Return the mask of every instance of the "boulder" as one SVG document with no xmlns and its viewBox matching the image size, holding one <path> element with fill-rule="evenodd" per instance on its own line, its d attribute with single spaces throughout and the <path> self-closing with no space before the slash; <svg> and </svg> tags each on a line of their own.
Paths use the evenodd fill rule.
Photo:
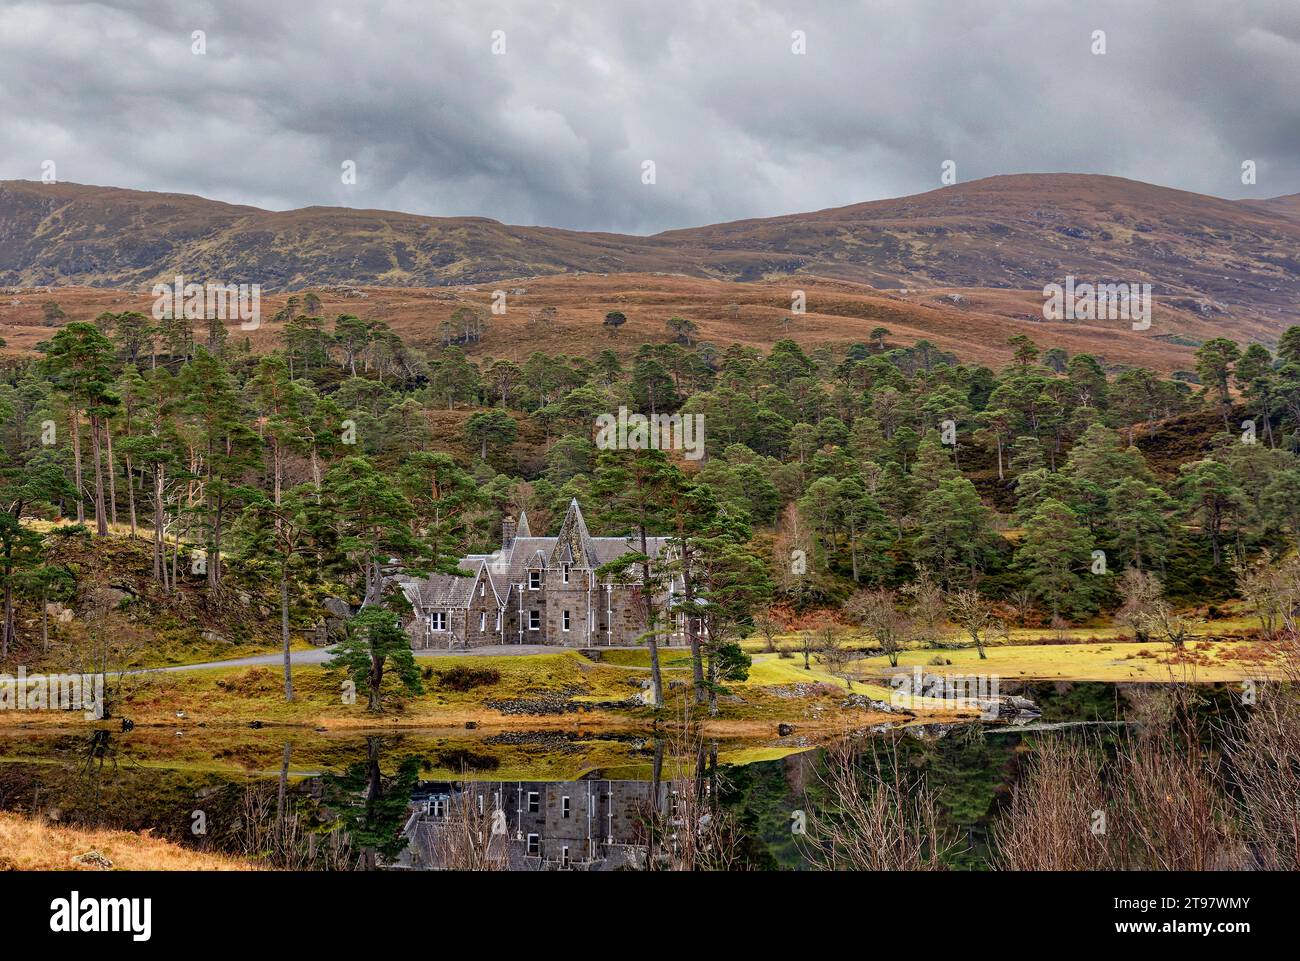
<svg viewBox="0 0 1300 961">
<path fill-rule="evenodd" d="M 95 850 L 91 850 L 83 854 L 75 856 L 71 859 L 74 863 L 97 870 L 111 870 L 113 867 L 113 862 L 99 851 Z"/>
<path fill-rule="evenodd" d="M 112 611 L 117 609 L 124 603 L 133 599 L 133 595 L 129 592 L 115 587 L 107 586 L 90 591 L 85 600 L 87 606 L 94 610 Z"/>
<path fill-rule="evenodd" d="M 348 602 L 340 598 L 333 596 L 328 596 L 322 602 L 321 606 L 328 614 L 335 618 L 346 620 L 352 616 L 352 610 Z"/>
</svg>

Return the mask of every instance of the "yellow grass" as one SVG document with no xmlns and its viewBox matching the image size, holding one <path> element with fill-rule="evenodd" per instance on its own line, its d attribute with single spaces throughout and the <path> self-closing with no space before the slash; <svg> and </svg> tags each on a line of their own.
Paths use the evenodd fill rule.
<svg viewBox="0 0 1300 961">
<path fill-rule="evenodd" d="M 813 655 L 810 670 L 804 670 L 802 653 L 785 660 L 772 653 L 754 655 L 749 677 L 740 687 L 763 687 L 818 683 L 833 685 L 848 691 L 888 703 L 893 692 L 886 682 L 882 684 L 877 679 L 858 680 L 864 661 L 850 662 L 848 668 L 853 676 L 851 687 L 848 680 L 827 673 Z M 952 705 L 938 699 L 917 696 L 910 698 L 907 708 L 918 713 L 949 715 L 953 713 Z"/>
<path fill-rule="evenodd" d="M 1273 661 L 1245 661 L 1226 658 L 1225 654 L 1236 653 L 1251 642 L 1190 642 L 1186 662 L 1175 657 L 1168 643 L 1107 643 L 1003 646 L 987 648 L 987 659 L 981 661 L 975 649 L 906 651 L 899 658 L 900 668 L 920 666 L 930 674 L 995 674 L 1008 679 L 1030 679 L 1124 682 L 1133 681 L 1156 682 L 1180 681 L 1199 682 L 1223 682 L 1265 677 L 1276 670 Z M 864 675 L 884 678 L 891 670 L 887 659 L 879 655 L 859 662 Z M 953 663 L 934 665 L 929 662 L 937 657 Z"/>
<path fill-rule="evenodd" d="M 169 841 L 153 837 L 147 833 L 87 828 L 64 827 L 7 813 L 0 813 L 0 870 L 188 870 L 239 871 L 260 870 L 252 862 L 223 855 L 189 850 Z M 111 869 L 94 857 L 82 864 L 73 859 L 93 852 L 111 862 Z"/>
<path fill-rule="evenodd" d="M 571 699 L 619 701 L 639 690 L 628 683 L 634 672 L 595 664 L 572 650 L 554 653 L 525 656 L 476 656 L 439 658 L 419 664 L 433 668 L 434 677 L 422 681 L 424 693 L 413 695 L 406 693 L 391 670 L 384 681 L 385 711 L 378 715 L 368 712 L 365 687 L 357 685 L 354 704 L 343 703 L 343 671 L 328 671 L 321 665 L 298 665 L 293 668 L 295 701 L 285 703 L 281 667 L 270 665 L 131 675 L 123 679 L 123 696 L 113 712 L 140 725 L 165 725 L 179 729 L 259 722 L 336 729 L 459 726 L 470 720 L 485 725 L 539 728 L 626 724 L 611 713 L 594 710 L 558 715 L 506 715 L 485 706 L 486 700 L 529 699 L 558 694 Z M 457 666 L 497 670 L 499 680 L 461 693 L 441 686 L 438 674 Z M 1 711 L 0 725 L 64 726 L 81 715 L 50 711 Z"/>
</svg>

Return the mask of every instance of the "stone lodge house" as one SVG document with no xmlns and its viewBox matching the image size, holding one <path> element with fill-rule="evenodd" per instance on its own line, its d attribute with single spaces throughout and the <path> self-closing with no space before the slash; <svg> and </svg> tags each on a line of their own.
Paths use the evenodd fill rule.
<svg viewBox="0 0 1300 961">
<path fill-rule="evenodd" d="M 637 587 L 598 578 L 595 569 L 623 555 L 641 551 L 638 537 L 591 537 L 576 499 L 571 502 L 557 537 L 533 537 L 525 513 L 503 523 L 502 547 L 498 552 L 465 556 L 457 565 L 470 576 L 435 574 L 427 578 L 403 578 L 398 581 L 414 612 L 404 624 L 416 648 L 527 644 L 578 647 L 637 646 L 646 628 Z M 684 615 L 677 613 L 660 641 L 669 644 L 687 644 Z M 647 537 L 646 552 L 653 562 L 669 556 L 668 537 Z M 656 601 L 657 610 L 671 610 L 682 585 L 678 577 Z"/>
<path fill-rule="evenodd" d="M 645 867 L 647 851 L 644 820 L 655 806 L 661 814 L 676 812 L 676 793 L 670 782 L 660 783 L 657 796 L 652 781 L 589 779 L 566 782 L 421 782 L 414 793 L 404 834 L 409 843 L 396 867 L 420 870 L 437 870 L 445 867 L 446 843 L 456 843 L 455 826 L 467 816 L 456 807 L 468 804 L 491 833 L 488 842 L 490 853 L 500 858 L 510 870 L 614 870 Z M 452 834 L 448 841 L 442 836 L 450 827 Z"/>
</svg>

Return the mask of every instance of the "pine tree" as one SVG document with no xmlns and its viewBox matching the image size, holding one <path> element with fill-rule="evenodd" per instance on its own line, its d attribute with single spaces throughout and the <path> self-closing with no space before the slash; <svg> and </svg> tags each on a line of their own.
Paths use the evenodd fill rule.
<svg viewBox="0 0 1300 961">
<path fill-rule="evenodd" d="M 115 352 L 112 343 L 92 323 L 74 322 L 63 327 L 49 342 L 40 366 L 66 398 L 74 456 L 74 481 L 78 523 L 85 522 L 83 472 L 81 445 L 81 420 L 83 413 L 88 416 L 92 443 L 94 474 L 94 501 L 97 533 L 101 536 L 108 534 L 104 500 L 101 445 L 101 433 L 104 422 L 118 402 L 113 390 L 112 360 Z"/>
<path fill-rule="evenodd" d="M 1079 611 L 1088 605 L 1091 592 L 1083 579 L 1088 568 L 1093 543 L 1072 510 L 1060 501 L 1049 498 L 1039 505 L 1028 522 L 1015 556 L 1016 563 L 1026 576 L 1031 590 L 1049 607 L 1056 618 L 1064 611 Z"/>
<path fill-rule="evenodd" d="M 415 661 L 408 634 L 399 627 L 397 615 L 378 607 L 365 607 L 348 621 L 345 636 L 334 650 L 334 656 L 326 665 L 328 670 L 344 669 L 356 685 L 365 685 L 368 695 L 367 710 L 373 713 L 382 712 L 382 686 L 387 671 L 391 669 L 409 694 L 423 693 L 419 667 Z"/>
<path fill-rule="evenodd" d="M 669 464 L 663 452 L 655 449 L 628 451 L 603 451 L 598 457 L 591 493 L 600 505 L 603 523 L 613 529 L 631 530 L 636 538 L 634 551 L 598 569 L 597 576 L 634 584 L 638 587 L 644 616 L 645 638 L 650 656 L 653 701 L 656 707 L 663 706 L 663 685 L 658 652 L 658 637 L 664 612 L 658 610 L 655 599 L 665 587 L 665 572 L 656 566 L 649 553 L 648 538 L 652 531 L 661 531 L 668 527 L 666 512 L 671 493 L 681 486 L 681 473 Z"/>
</svg>

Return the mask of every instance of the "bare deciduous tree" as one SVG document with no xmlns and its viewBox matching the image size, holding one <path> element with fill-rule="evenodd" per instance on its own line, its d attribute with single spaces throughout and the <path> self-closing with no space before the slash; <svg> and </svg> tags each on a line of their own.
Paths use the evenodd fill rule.
<svg viewBox="0 0 1300 961">
<path fill-rule="evenodd" d="M 1156 603 L 1163 597 L 1163 587 L 1159 579 L 1155 574 L 1128 566 L 1121 577 L 1119 587 L 1122 603 L 1116 614 L 1116 619 L 1133 630 L 1136 640 L 1143 641 L 1148 639 L 1148 621 Z"/>
<path fill-rule="evenodd" d="M 487 804 L 480 809 L 472 789 L 467 789 L 451 795 L 445 816 L 436 823 L 430 850 L 433 866 L 440 869 L 462 871 L 505 871 L 508 867 L 508 833 L 502 829 L 505 814 Z"/>
<path fill-rule="evenodd" d="M 924 630 L 926 641 L 932 643 L 938 640 L 945 613 L 945 602 L 944 593 L 940 584 L 926 564 L 917 565 L 915 577 L 901 588 L 901 593 L 910 598 L 909 611 L 918 626 Z"/>
<path fill-rule="evenodd" d="M 917 632 L 917 623 L 910 614 L 903 611 L 898 606 L 895 593 L 886 587 L 877 590 L 860 592 L 848 600 L 844 608 L 845 613 L 871 636 L 888 658 L 891 666 L 897 667 L 900 653 L 915 639 Z"/>
<path fill-rule="evenodd" d="M 780 634 L 783 625 L 769 610 L 754 615 L 753 620 L 756 629 L 764 639 L 766 652 L 771 653 L 776 651 L 775 639 Z"/>
<path fill-rule="evenodd" d="M 1086 739 L 1068 736 L 1051 736 L 1039 741 L 1023 763 L 1022 775 L 1013 789 L 1010 806 L 994 828 L 993 835 L 998 867 L 1004 870 L 1025 871 L 1105 870 L 1113 864 L 1108 840 L 1105 794 L 1096 757 L 1097 746 Z"/>
<path fill-rule="evenodd" d="M 852 677 L 848 671 L 848 666 L 851 661 L 859 657 L 858 653 L 847 646 L 843 627 L 832 620 L 826 619 L 817 629 L 817 658 L 830 674 L 845 680 L 849 690 L 852 691 Z"/>
<path fill-rule="evenodd" d="M 1300 871 L 1300 640 L 1292 639 L 1284 646 L 1281 680 L 1255 687 L 1255 703 L 1246 707 L 1245 721 L 1227 735 L 1225 751 L 1237 789 L 1233 794 L 1239 819 L 1248 840 L 1252 866 L 1262 870 Z"/>
<path fill-rule="evenodd" d="M 879 871 L 944 870 L 944 858 L 956 848 L 955 840 L 943 824 L 938 802 L 921 776 L 909 777 L 903 773 L 895 742 L 871 751 L 867 762 L 846 738 L 827 750 L 825 772 L 819 775 L 819 796 L 808 798 L 806 853 L 811 863 L 828 870 Z"/>
<path fill-rule="evenodd" d="M 999 631 L 1003 627 L 993 608 L 976 590 L 964 589 L 949 594 L 947 598 L 948 615 L 951 621 L 967 633 L 976 647 L 981 660 L 986 659 L 985 642 L 989 634 Z"/>
</svg>

